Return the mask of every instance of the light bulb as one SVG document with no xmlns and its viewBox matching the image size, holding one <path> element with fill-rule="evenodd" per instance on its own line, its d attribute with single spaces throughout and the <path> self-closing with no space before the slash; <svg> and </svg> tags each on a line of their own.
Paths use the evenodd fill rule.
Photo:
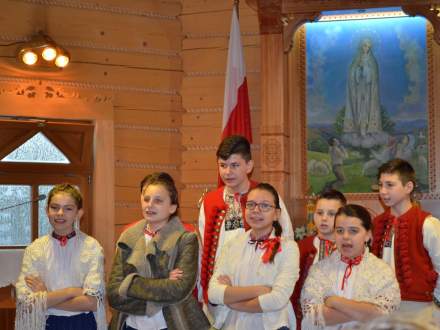
<svg viewBox="0 0 440 330">
<path fill-rule="evenodd" d="M 58 55 L 55 61 L 55 65 L 58 67 L 63 68 L 68 65 L 69 61 L 69 57 L 68 57 L 64 55 Z"/>
<path fill-rule="evenodd" d="M 22 56 L 22 60 L 25 64 L 29 65 L 33 65 L 37 62 L 38 58 L 36 53 L 30 50 L 26 50 Z"/>
<path fill-rule="evenodd" d="M 50 46 L 47 47 L 46 46 L 42 52 L 42 56 L 46 61 L 50 61 L 54 60 L 57 54 L 57 52 L 55 48 Z"/>
</svg>

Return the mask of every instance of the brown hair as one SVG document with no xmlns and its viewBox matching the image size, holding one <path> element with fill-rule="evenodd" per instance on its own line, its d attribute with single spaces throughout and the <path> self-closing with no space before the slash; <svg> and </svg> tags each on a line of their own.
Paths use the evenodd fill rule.
<svg viewBox="0 0 440 330">
<path fill-rule="evenodd" d="M 58 184 L 53 187 L 48 194 L 47 201 L 47 205 L 48 207 L 52 199 L 55 195 L 59 193 L 63 193 L 67 194 L 74 200 L 76 205 L 78 209 L 82 209 L 83 207 L 83 198 L 81 194 L 78 189 L 74 186 L 68 183 L 64 183 L 62 184 Z"/>
<path fill-rule="evenodd" d="M 168 173 L 164 172 L 155 172 L 144 177 L 140 184 L 140 188 L 141 194 L 146 187 L 150 185 L 161 185 L 168 191 L 171 201 L 171 205 L 177 205 L 176 211 L 170 216 L 177 216 L 179 205 L 178 196 L 178 192 L 173 179 Z"/>
</svg>

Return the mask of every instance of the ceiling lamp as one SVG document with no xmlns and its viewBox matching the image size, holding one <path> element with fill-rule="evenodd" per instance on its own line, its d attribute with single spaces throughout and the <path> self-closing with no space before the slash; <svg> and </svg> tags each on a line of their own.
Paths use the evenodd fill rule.
<svg viewBox="0 0 440 330">
<path fill-rule="evenodd" d="M 40 32 L 34 36 L 27 42 L 21 44 L 18 50 L 17 57 L 19 62 L 27 66 L 47 68 L 48 69 L 61 69 L 67 66 L 70 61 L 70 54 L 53 40 L 42 32 Z"/>
</svg>

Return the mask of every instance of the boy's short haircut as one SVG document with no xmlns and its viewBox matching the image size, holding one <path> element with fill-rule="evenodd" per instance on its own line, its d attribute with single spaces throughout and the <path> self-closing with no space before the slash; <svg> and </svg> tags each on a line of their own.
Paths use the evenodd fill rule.
<svg viewBox="0 0 440 330">
<path fill-rule="evenodd" d="M 344 194 L 337 190 L 333 189 L 328 189 L 324 190 L 317 196 L 316 201 L 317 203 L 320 199 L 337 200 L 344 206 L 348 203 L 347 202 L 345 195 L 344 197 Z"/>
<path fill-rule="evenodd" d="M 252 159 L 250 143 L 245 137 L 238 135 L 232 135 L 225 138 L 220 144 L 218 148 L 216 153 L 217 159 L 221 159 L 226 160 L 233 154 L 238 154 L 242 156 L 246 161 L 250 161 Z"/>
<path fill-rule="evenodd" d="M 398 174 L 399 177 L 403 185 L 409 182 L 413 182 L 415 188 L 416 184 L 415 170 L 408 161 L 401 159 L 397 158 L 389 161 L 383 164 L 379 167 L 378 172 L 377 178 L 379 181 L 382 174 Z"/>
</svg>

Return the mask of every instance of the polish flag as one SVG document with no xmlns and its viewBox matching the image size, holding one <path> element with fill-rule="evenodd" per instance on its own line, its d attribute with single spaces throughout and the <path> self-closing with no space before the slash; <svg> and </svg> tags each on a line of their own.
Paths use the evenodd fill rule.
<svg viewBox="0 0 440 330">
<path fill-rule="evenodd" d="M 252 142 L 252 134 L 251 127 L 250 110 L 248 92 L 245 67 L 242 49 L 240 30 L 236 6 L 234 5 L 232 13 L 227 65 L 226 73 L 222 128 L 221 140 L 230 135 L 242 135 Z"/>
</svg>

